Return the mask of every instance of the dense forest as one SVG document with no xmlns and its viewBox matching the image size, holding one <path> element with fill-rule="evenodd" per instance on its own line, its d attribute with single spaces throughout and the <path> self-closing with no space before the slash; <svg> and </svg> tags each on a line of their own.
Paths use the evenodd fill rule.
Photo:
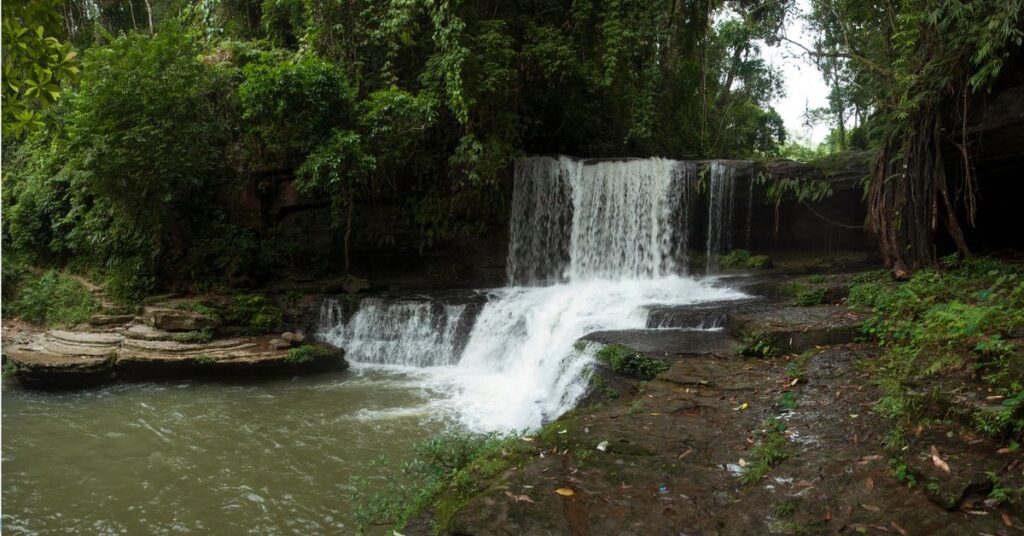
<svg viewBox="0 0 1024 536">
<path fill-rule="evenodd" d="M 331 262 L 347 270 L 353 236 L 385 246 L 395 241 L 394 228 L 368 223 L 383 210 L 396 227 L 412 228 L 420 247 L 482 234 L 506 208 L 511 160 L 525 153 L 758 159 L 794 153 L 781 119 L 769 104 L 783 90 L 781 77 L 764 59 L 763 48 L 783 41 L 788 17 L 807 16 L 817 39 L 800 45 L 817 64 L 832 88 L 828 107 L 812 114 L 833 126 L 829 149 L 873 149 L 877 155 L 869 190 L 869 228 L 876 234 L 887 265 L 901 274 L 936 262 L 936 233 L 948 233 L 968 255 L 961 228 L 975 211 L 969 142 L 951 129 L 964 118 L 969 95 L 986 93 L 1021 42 L 1021 0 L 816 1 L 802 14 L 791 0 L 528 1 L 208 0 L 33 0 L 4 3 L 3 236 L 6 276 L 14 278 L 17 264 L 66 267 L 104 281 L 111 294 L 128 299 L 171 286 L 193 290 L 269 279 L 297 266 Z M 329 253 L 302 250 L 301 240 L 279 235 L 259 208 L 281 178 L 294 179 L 301 194 L 330 204 L 336 242 Z M 955 170 L 941 167 L 950 154 L 963 163 Z"/>
</svg>

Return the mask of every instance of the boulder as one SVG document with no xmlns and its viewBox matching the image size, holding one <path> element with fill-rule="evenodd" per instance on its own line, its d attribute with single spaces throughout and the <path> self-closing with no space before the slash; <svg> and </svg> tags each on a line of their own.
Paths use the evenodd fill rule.
<svg viewBox="0 0 1024 536">
<path fill-rule="evenodd" d="M 218 321 L 194 311 L 155 307 L 147 307 L 144 311 L 144 319 L 149 326 L 168 331 L 200 331 L 206 329 L 212 329 L 218 326 Z"/>
<path fill-rule="evenodd" d="M 122 325 L 134 320 L 134 315 L 104 314 L 93 314 L 87 321 L 90 326 L 99 326 Z"/>
<path fill-rule="evenodd" d="M 291 347 L 291 345 L 288 341 L 277 338 L 268 340 L 268 346 L 275 350 L 282 350 L 287 349 Z"/>
<path fill-rule="evenodd" d="M 301 333 L 289 332 L 284 332 L 280 338 L 292 345 L 298 345 L 302 344 L 305 340 L 305 336 Z"/>
</svg>

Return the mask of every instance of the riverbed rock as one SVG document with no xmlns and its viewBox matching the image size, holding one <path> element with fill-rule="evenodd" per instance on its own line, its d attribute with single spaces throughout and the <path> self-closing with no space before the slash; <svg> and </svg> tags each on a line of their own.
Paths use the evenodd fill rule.
<svg viewBox="0 0 1024 536">
<path fill-rule="evenodd" d="M 215 328 L 220 324 L 217 320 L 194 311 L 157 307 L 145 307 L 144 312 L 145 322 L 152 327 L 169 331 L 196 331 Z"/>
<path fill-rule="evenodd" d="M 303 343 L 306 339 L 304 335 L 300 333 L 290 332 L 286 332 L 281 335 L 281 339 L 293 345 L 299 345 Z"/>
<path fill-rule="evenodd" d="M 8 371 L 12 371 L 16 377 L 23 385 L 34 388 L 53 389 L 61 389 L 90 387 L 114 381 L 115 373 L 114 367 L 115 359 L 114 354 L 102 355 L 67 355 L 49 352 L 42 348 L 17 346 L 3 349 L 8 364 Z"/>
<path fill-rule="evenodd" d="M 842 344 L 853 342 L 862 332 L 862 325 L 866 315 L 840 306 L 821 305 L 806 307 L 778 307 L 763 311 L 737 314 L 730 317 L 727 328 L 738 340 L 755 335 L 767 338 L 775 349 L 783 353 L 798 353 L 819 346 Z"/>
<path fill-rule="evenodd" d="M 99 327 L 126 324 L 134 320 L 134 315 L 126 314 L 93 314 L 87 321 L 88 324 Z"/>
<path fill-rule="evenodd" d="M 269 340 L 268 344 L 272 349 L 277 350 L 282 350 L 287 349 L 291 347 L 291 343 L 285 340 L 278 338 L 274 338 Z"/>
</svg>

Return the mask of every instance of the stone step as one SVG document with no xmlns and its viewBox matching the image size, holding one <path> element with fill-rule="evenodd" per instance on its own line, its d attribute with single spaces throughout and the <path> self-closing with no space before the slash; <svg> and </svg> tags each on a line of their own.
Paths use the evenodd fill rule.
<svg viewBox="0 0 1024 536">
<path fill-rule="evenodd" d="M 727 328 L 736 338 L 741 339 L 756 334 L 767 337 L 775 348 L 784 353 L 798 353 L 819 346 L 852 343 L 862 332 L 862 325 L 866 315 L 850 310 L 844 306 L 820 305 L 808 307 L 780 307 L 755 312 L 739 313 L 730 317 Z"/>
<path fill-rule="evenodd" d="M 122 348 L 127 352 L 137 351 L 161 353 L 196 353 L 220 351 L 253 347 L 257 344 L 249 340 L 236 338 L 226 339 L 216 339 L 206 343 L 187 343 L 170 340 L 145 340 L 128 338 L 123 341 Z"/>
<path fill-rule="evenodd" d="M 647 307 L 648 317 L 646 327 L 650 329 L 667 328 L 710 329 L 724 327 L 729 316 L 736 313 L 767 306 L 763 299 L 756 298 L 750 298 L 736 301 L 676 306 L 663 306 L 655 305 Z"/>
<path fill-rule="evenodd" d="M 145 324 L 137 324 L 128 328 L 125 332 L 125 337 L 129 339 L 152 341 L 178 341 L 180 337 L 198 336 L 201 332 L 196 331 L 176 332 L 172 332 L 155 328 Z"/>
<path fill-rule="evenodd" d="M 641 330 L 625 330 L 596 332 L 586 335 L 582 340 L 604 344 L 619 344 L 640 352 L 657 357 L 714 356 L 723 357 L 734 356 L 738 343 L 723 330 L 654 329 L 643 329 Z"/>
<path fill-rule="evenodd" d="M 135 319 L 135 316 L 130 314 L 93 314 L 87 321 L 88 325 L 100 327 L 105 326 L 111 326 L 127 324 Z"/>
<path fill-rule="evenodd" d="M 40 344 L 45 351 L 49 353 L 70 356 L 92 356 L 103 357 L 115 355 L 116 350 L 116 345 L 107 345 L 103 346 L 95 345 L 90 345 L 70 344 L 52 339 L 43 339 Z"/>
<path fill-rule="evenodd" d="M 54 330 L 46 333 L 46 338 L 58 342 L 70 345 L 83 346 L 116 346 L 125 338 L 120 333 L 112 332 L 88 332 L 57 330 Z"/>
</svg>

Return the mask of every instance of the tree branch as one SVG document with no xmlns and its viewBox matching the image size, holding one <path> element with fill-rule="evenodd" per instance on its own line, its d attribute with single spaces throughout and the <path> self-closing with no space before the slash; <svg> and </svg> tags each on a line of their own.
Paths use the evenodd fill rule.
<svg viewBox="0 0 1024 536">
<path fill-rule="evenodd" d="M 781 34 L 781 39 L 800 48 L 809 56 L 816 58 L 842 58 L 851 60 L 861 64 L 873 71 L 887 78 L 894 78 L 893 72 L 882 67 L 860 55 L 848 52 L 822 52 L 813 50 L 802 44 Z"/>
</svg>

